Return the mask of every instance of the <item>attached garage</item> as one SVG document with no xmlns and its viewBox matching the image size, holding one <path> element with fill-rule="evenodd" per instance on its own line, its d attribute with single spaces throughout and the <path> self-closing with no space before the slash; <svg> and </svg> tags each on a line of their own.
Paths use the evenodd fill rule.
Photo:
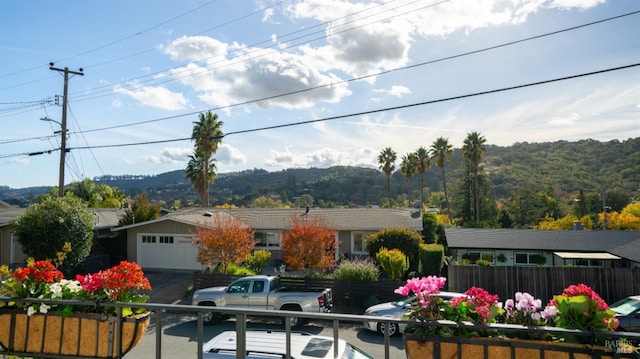
<svg viewBox="0 0 640 359">
<path fill-rule="evenodd" d="M 197 252 L 196 248 L 192 245 L 192 237 L 179 234 L 142 233 L 137 235 L 137 263 L 144 268 L 166 268 L 192 270 L 202 269 L 202 265 L 196 261 Z"/>
</svg>

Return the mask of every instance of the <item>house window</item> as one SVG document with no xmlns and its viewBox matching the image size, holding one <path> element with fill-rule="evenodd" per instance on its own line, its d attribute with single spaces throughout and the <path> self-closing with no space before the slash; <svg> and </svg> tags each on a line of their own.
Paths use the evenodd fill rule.
<svg viewBox="0 0 640 359">
<path fill-rule="evenodd" d="M 599 259 L 575 259 L 575 265 L 577 266 L 596 267 L 603 267 L 603 261 Z"/>
<path fill-rule="evenodd" d="M 257 247 L 276 248 L 280 247 L 281 237 L 280 233 L 274 232 L 260 231 L 256 231 L 254 237 L 257 242 L 256 245 Z"/>
<path fill-rule="evenodd" d="M 467 254 L 467 258 L 471 263 L 475 263 L 478 260 L 482 259 L 487 261 L 492 264 L 496 263 L 495 262 L 495 257 L 494 252 L 482 251 L 469 251 Z"/>
<path fill-rule="evenodd" d="M 546 259 L 541 252 L 516 252 L 514 256 L 516 265 L 540 265 L 546 263 Z"/>
<path fill-rule="evenodd" d="M 367 236 L 371 234 L 372 233 L 359 232 L 356 232 L 352 233 L 352 252 L 355 253 L 367 253 L 366 246 Z"/>
<path fill-rule="evenodd" d="M 159 239 L 159 243 L 172 244 L 174 243 L 174 239 L 173 236 L 160 236 Z"/>
<path fill-rule="evenodd" d="M 142 237 L 142 243 L 156 243 L 156 236 L 144 235 Z"/>
</svg>

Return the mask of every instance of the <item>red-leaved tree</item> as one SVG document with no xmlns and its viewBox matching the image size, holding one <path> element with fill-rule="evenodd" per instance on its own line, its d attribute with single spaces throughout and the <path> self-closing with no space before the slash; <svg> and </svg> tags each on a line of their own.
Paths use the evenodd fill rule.
<svg viewBox="0 0 640 359">
<path fill-rule="evenodd" d="M 335 263 L 335 230 L 319 219 L 313 216 L 307 215 L 299 216 L 292 216 L 291 223 L 291 227 L 285 231 L 282 242 L 283 260 L 292 270 L 296 271 L 304 269 L 319 270 L 323 270 Z"/>
<path fill-rule="evenodd" d="M 256 243 L 253 239 L 254 232 L 250 225 L 230 216 L 215 215 L 211 221 L 207 221 L 204 226 L 196 226 L 197 238 L 193 240 L 193 245 L 198 249 L 197 261 L 206 266 L 221 265 L 225 274 L 229 264 L 239 264 L 246 259 L 253 249 Z"/>
</svg>

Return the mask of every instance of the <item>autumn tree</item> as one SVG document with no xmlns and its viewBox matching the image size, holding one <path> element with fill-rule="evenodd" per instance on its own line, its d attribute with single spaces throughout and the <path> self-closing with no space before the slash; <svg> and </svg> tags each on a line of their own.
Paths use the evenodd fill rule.
<svg viewBox="0 0 640 359">
<path fill-rule="evenodd" d="M 254 235 L 253 229 L 247 224 L 229 215 L 215 214 L 211 220 L 202 225 L 196 227 L 197 238 L 193 239 L 193 244 L 198 250 L 197 261 L 202 264 L 209 267 L 217 265 L 222 266 L 222 272 L 225 273 L 229 264 L 240 264 L 247 258 L 253 249 L 256 243 L 253 239 Z"/>
<path fill-rule="evenodd" d="M 319 218 L 306 214 L 292 216 L 290 228 L 285 231 L 282 242 L 283 260 L 292 270 L 296 271 L 304 269 L 313 270 L 323 270 L 335 263 L 335 229 L 331 228 Z"/>
</svg>

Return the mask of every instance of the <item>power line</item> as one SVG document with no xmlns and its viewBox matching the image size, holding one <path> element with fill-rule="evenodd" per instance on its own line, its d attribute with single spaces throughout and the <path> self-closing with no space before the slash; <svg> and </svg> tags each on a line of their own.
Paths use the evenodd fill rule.
<svg viewBox="0 0 640 359">
<path fill-rule="evenodd" d="M 640 66 L 640 63 L 633 64 L 600 70 L 580 74 L 545 80 L 507 87 L 455 96 L 409 104 L 359 112 L 336 116 L 304 121 L 300 121 L 291 123 L 230 132 L 219 137 L 215 137 L 216 139 L 223 138 L 228 136 L 276 129 L 334 120 L 377 113 L 403 109 L 445 102 L 467 98 L 492 94 L 541 85 L 562 81 L 627 69 Z M 75 150 L 105 148 L 124 147 L 192 140 L 190 138 L 181 138 L 133 143 L 72 148 Z"/>
<path fill-rule="evenodd" d="M 195 115 L 205 111 L 216 111 L 250 104 L 282 97 L 294 95 L 336 85 L 358 81 L 399 71 L 416 68 L 436 63 L 497 49 L 562 33 L 594 25 L 628 16 L 634 15 L 640 13 L 640 10 L 603 19 L 567 28 L 525 38 L 475 50 L 417 63 L 410 65 L 382 71 L 376 73 L 353 78 L 319 85 L 308 88 L 246 101 L 218 107 L 155 119 L 94 129 L 85 131 L 86 132 L 93 132 L 135 126 L 150 123 L 164 121 L 177 118 Z"/>
</svg>

